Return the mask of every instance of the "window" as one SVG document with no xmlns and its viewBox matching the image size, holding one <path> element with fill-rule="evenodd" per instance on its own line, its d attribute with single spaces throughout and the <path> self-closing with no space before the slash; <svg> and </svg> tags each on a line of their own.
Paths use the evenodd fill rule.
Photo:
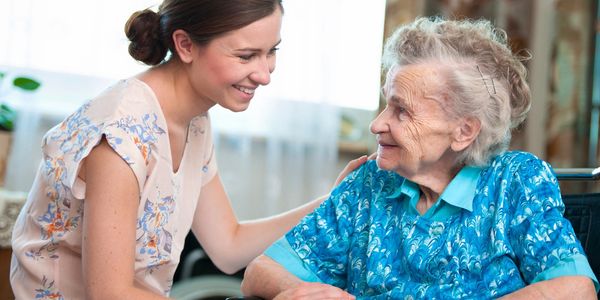
<svg viewBox="0 0 600 300">
<path fill-rule="evenodd" d="M 278 58 L 277 71 L 273 74 L 271 86 L 260 92 L 267 98 L 293 100 L 332 104 L 375 111 L 378 104 L 380 72 L 380 59 L 383 36 L 385 1 L 335 0 L 284 0 L 285 12 L 282 31 L 282 42 Z M 0 48 L 0 65 L 55 71 L 116 79 L 127 77 L 144 70 L 146 66 L 136 62 L 129 56 L 127 50 L 128 42 L 123 32 L 124 24 L 132 12 L 149 7 L 156 8 L 160 2 L 145 0 L 115 0 L 93 1 L 65 0 L 5 0 L 0 5 L 0 45 L 8 45 Z"/>
</svg>

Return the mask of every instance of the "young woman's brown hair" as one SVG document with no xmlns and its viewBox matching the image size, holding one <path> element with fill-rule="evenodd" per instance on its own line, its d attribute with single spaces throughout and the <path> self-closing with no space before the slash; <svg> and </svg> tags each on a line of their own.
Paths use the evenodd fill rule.
<svg viewBox="0 0 600 300">
<path fill-rule="evenodd" d="M 284 10 L 280 0 L 238 0 L 216 1 L 204 0 L 194 1 L 166 0 L 160 6 L 158 12 L 148 9 L 138 11 L 132 14 L 125 26 L 125 32 L 127 37 L 131 42 L 129 46 L 129 53 L 135 59 L 149 65 L 156 65 L 164 60 L 168 52 L 175 54 L 172 35 L 175 30 L 181 29 L 187 32 L 194 41 L 200 45 L 205 45 L 213 39 L 223 34 L 243 27 L 269 15 L 277 8 Z"/>
</svg>

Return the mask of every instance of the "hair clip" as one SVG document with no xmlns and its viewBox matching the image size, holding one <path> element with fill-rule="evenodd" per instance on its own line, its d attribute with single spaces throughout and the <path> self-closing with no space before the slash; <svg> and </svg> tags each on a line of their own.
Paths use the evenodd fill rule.
<svg viewBox="0 0 600 300">
<path fill-rule="evenodd" d="M 492 92 L 490 90 L 486 80 L 484 77 L 484 76 L 478 65 L 476 65 L 477 69 L 480 74 L 482 80 L 487 90 L 489 95 L 492 96 Z M 490 77 L 489 81 L 491 81 L 492 90 L 494 95 L 496 94 L 496 91 L 494 81 L 492 77 Z"/>
</svg>

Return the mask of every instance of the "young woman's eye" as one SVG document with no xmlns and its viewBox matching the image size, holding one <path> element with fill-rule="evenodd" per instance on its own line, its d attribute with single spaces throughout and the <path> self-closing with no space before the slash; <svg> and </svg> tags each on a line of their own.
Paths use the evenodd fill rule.
<svg viewBox="0 0 600 300">
<path fill-rule="evenodd" d="M 275 47 L 277 48 L 272 48 L 269 52 L 268 54 L 271 55 L 275 55 L 276 53 L 279 49 L 280 48 Z"/>
<path fill-rule="evenodd" d="M 252 59 L 253 55 L 242 55 L 238 56 L 242 61 L 248 61 Z"/>
</svg>

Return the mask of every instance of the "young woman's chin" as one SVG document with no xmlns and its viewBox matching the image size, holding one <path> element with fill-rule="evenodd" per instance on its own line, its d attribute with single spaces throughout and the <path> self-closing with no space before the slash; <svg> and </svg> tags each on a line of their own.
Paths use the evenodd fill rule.
<svg viewBox="0 0 600 300">
<path fill-rule="evenodd" d="M 236 113 L 238 112 L 242 112 L 246 110 L 247 108 L 247 106 L 243 108 L 229 108 L 229 110 Z"/>
<path fill-rule="evenodd" d="M 220 105 L 224 108 L 233 112 L 241 112 L 246 111 L 250 104 L 250 102 L 241 102 L 237 101 L 233 103 L 225 103 L 222 105 Z"/>
<path fill-rule="evenodd" d="M 240 91 L 236 89 L 233 93 L 227 96 L 220 104 L 223 107 L 233 112 L 241 112 L 246 110 L 249 106 L 254 95 L 252 94 L 247 94 Z"/>
</svg>

